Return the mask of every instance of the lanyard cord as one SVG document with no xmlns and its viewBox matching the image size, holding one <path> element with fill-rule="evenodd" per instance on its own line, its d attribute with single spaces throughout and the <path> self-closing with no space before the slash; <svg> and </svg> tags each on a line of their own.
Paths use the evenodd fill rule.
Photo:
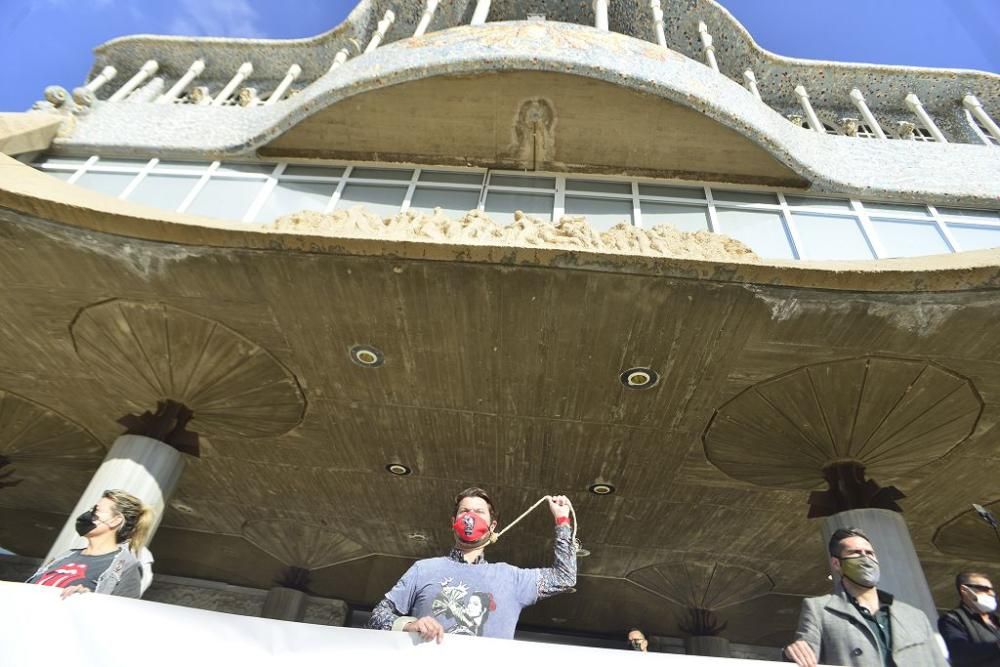
<svg viewBox="0 0 1000 667">
<path fill-rule="evenodd" d="M 495 544 L 501 536 L 541 504 L 551 499 L 551 496 L 546 495 L 542 497 L 500 531 L 496 533 L 492 533 L 489 539 L 490 544 Z M 577 520 L 574 507 L 570 503 L 570 512 L 572 519 L 572 525 L 571 542 L 575 553 L 579 551 L 583 547 L 576 537 L 577 531 Z"/>
</svg>

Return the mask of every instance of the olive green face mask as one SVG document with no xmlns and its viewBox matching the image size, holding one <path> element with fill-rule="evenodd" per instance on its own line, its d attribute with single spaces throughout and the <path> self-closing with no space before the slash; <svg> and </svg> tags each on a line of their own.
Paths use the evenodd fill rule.
<svg viewBox="0 0 1000 667">
<path fill-rule="evenodd" d="M 877 561 L 867 556 L 862 555 L 860 556 L 840 559 L 841 570 L 843 577 L 864 588 L 872 588 L 876 586 L 880 577 L 880 567 Z"/>
</svg>

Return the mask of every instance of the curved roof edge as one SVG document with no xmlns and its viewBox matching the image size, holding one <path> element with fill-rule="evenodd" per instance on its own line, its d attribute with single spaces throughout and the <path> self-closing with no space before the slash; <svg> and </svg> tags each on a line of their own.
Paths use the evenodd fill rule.
<svg viewBox="0 0 1000 667">
<path fill-rule="evenodd" d="M 795 126 L 732 80 L 675 52 L 619 34 L 561 23 L 510 22 L 452 29 L 390 44 L 324 75 L 298 95 L 268 107 L 249 108 L 154 105 L 103 104 L 81 120 L 71 138 L 58 140 L 55 144 L 84 150 L 168 154 L 248 155 L 311 114 L 347 98 L 383 87 L 435 76 L 482 74 L 501 71 L 548 71 L 593 78 L 674 101 L 695 110 L 748 137 L 812 184 L 814 191 L 890 199 L 920 200 L 977 206 L 995 206 L 1000 197 L 1000 186 L 994 176 L 1000 172 L 1000 154 L 988 147 L 959 144 L 920 145 L 914 142 L 866 142 L 846 137 L 823 135 Z"/>
<path fill-rule="evenodd" d="M 837 262 L 786 262 L 752 263 L 684 259 L 549 248 L 347 238 L 248 229 L 239 223 L 169 212 L 121 200 L 61 182 L 0 153 L 0 225 L 22 222 L 52 227 L 53 222 L 64 230 L 85 232 L 75 241 L 85 245 L 90 232 L 164 244 L 164 254 L 182 257 L 198 250 L 226 249 L 385 257 L 430 261 L 452 261 L 597 271 L 742 284 L 748 285 L 877 293 L 917 293 L 965 291 L 1000 288 L 1000 249 L 907 259 Z"/>
</svg>

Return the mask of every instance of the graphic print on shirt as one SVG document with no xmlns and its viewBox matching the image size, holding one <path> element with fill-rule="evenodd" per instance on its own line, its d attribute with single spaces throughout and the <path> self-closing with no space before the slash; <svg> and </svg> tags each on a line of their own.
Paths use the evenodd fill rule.
<svg viewBox="0 0 1000 667">
<path fill-rule="evenodd" d="M 486 622 L 491 612 L 496 610 L 496 604 L 492 594 L 485 592 L 470 592 L 465 582 L 453 583 L 453 579 L 449 577 L 441 581 L 441 590 L 432 602 L 431 611 L 434 616 L 454 620 L 454 625 L 446 628 L 445 633 L 461 635 L 482 636 Z"/>
<path fill-rule="evenodd" d="M 88 567 L 86 563 L 77 563 L 69 562 L 55 569 L 49 571 L 40 576 L 35 583 L 39 585 L 58 587 L 65 588 L 85 581 Z"/>
</svg>

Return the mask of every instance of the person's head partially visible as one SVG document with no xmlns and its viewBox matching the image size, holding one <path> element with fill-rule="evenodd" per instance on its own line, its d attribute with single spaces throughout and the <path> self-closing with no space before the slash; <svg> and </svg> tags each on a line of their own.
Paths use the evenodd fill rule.
<svg viewBox="0 0 1000 667">
<path fill-rule="evenodd" d="M 970 610 L 978 614 L 994 613 L 997 608 L 997 596 L 991 580 L 984 574 L 971 571 L 963 571 L 956 576 L 955 584 L 963 605 Z"/>
<path fill-rule="evenodd" d="M 880 565 L 873 544 L 866 534 L 858 528 L 842 528 L 835 531 L 831 536 L 828 547 L 830 557 L 831 569 L 841 577 L 862 589 L 871 589 L 877 585 L 880 575 Z"/>
<path fill-rule="evenodd" d="M 630 649 L 643 652 L 647 652 L 648 648 L 648 641 L 644 633 L 639 628 L 631 628 L 627 634 L 628 645 Z"/>
<path fill-rule="evenodd" d="M 492 500 L 486 491 L 478 487 L 472 487 L 462 491 L 456 496 L 452 518 L 452 523 L 459 546 L 475 548 L 483 545 L 491 533 L 495 531 L 497 524 L 497 512 Z"/>
</svg>

